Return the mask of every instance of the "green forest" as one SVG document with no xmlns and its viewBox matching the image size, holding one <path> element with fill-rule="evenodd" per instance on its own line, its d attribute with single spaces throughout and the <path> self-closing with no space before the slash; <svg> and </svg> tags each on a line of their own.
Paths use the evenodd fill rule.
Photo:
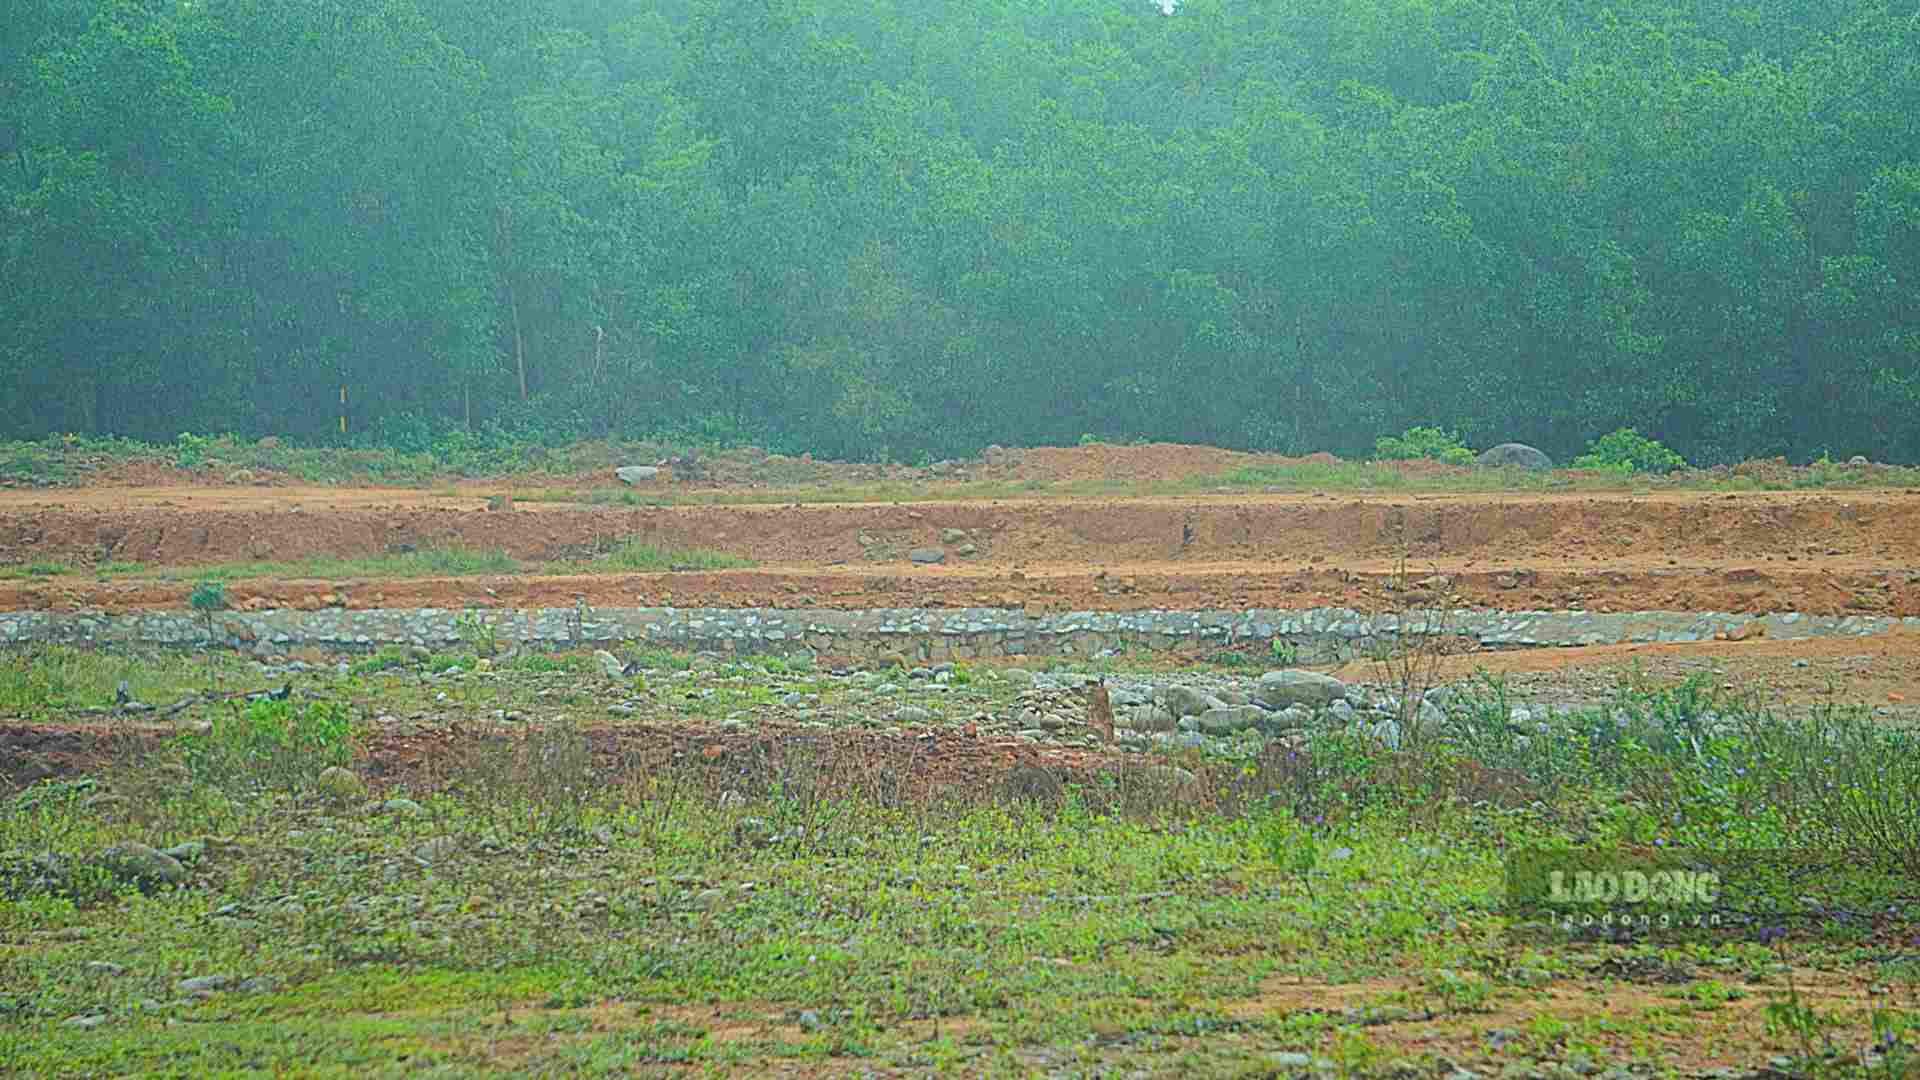
<svg viewBox="0 0 1920 1080">
<path fill-rule="evenodd" d="M 170 440 L 184 430 L 420 449 L 445 439 L 672 438 L 872 461 L 965 455 L 985 445 L 1155 439 L 1285 452 L 1367 453 L 1378 436 L 1430 422 L 1477 446 L 1517 439 L 1566 458 L 1600 434 L 1630 425 L 1702 464 L 1776 455 L 1920 461 L 1920 6 L 1847 0 L 1168 0 L 9 0 L 0 52 L 0 439 L 74 433 Z"/>
</svg>

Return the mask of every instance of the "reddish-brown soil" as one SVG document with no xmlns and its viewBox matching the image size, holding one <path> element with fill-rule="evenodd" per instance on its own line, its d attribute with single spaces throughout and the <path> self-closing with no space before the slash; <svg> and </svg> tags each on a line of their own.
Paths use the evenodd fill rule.
<svg viewBox="0 0 1920 1080">
<path fill-rule="evenodd" d="M 52 493 L 0 492 L 0 565 L 51 561 L 82 568 L 115 560 L 166 569 L 235 561 L 294 561 L 315 556 L 364 557 L 443 545 L 502 551 L 529 562 L 582 559 L 631 539 L 670 549 L 710 548 L 756 561 L 756 570 L 672 575 L 524 576 L 491 580 L 244 583 L 231 595 L 263 605 L 342 602 L 349 606 L 570 605 L 578 595 L 603 606 L 670 602 L 683 606 L 951 606 L 1040 604 L 1043 608 L 1104 609 L 1394 604 L 1405 598 L 1382 593 L 1390 579 L 1449 578 L 1428 588 L 1486 607 L 1920 613 L 1920 494 L 1898 491 L 1831 494 L 1661 492 L 1646 494 L 1269 494 L 613 508 L 522 502 L 513 512 L 488 512 L 478 491 L 448 496 L 402 489 L 95 487 Z M 69 575 L 0 584 L 0 608 L 178 606 L 187 586 L 138 580 L 103 582 Z M 944 566 L 915 566 L 905 556 L 915 548 L 942 545 L 950 554 Z"/>
<path fill-rule="evenodd" d="M 1018 770 L 1035 774 L 1038 794 L 1070 776 L 1118 767 L 1123 759 L 1113 754 L 1021 742 L 944 728 L 894 735 L 853 730 L 826 732 L 776 723 L 750 732 L 691 724 L 668 727 L 638 724 L 584 730 L 599 772 L 608 777 L 647 777 L 676 764 L 712 771 L 715 787 L 744 783 L 743 777 L 804 776 L 833 792 L 884 797 L 913 793 L 992 793 L 992 779 Z M 46 776 L 77 775 L 149 755 L 179 731 L 171 724 L 134 725 L 118 720 L 97 725 L 0 722 L 0 792 Z M 525 729 L 469 730 L 457 724 L 371 732 L 365 739 L 363 772 L 377 783 L 427 791 L 461 783 L 462 765 L 473 754 L 510 746 Z"/>
</svg>

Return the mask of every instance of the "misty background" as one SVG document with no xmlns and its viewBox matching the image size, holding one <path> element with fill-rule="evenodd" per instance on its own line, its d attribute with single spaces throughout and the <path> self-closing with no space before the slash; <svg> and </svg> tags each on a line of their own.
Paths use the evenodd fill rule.
<svg viewBox="0 0 1920 1080">
<path fill-rule="evenodd" d="M 452 433 L 552 443 L 605 436 L 733 442 L 853 459 L 962 456 L 987 444 L 1147 438 L 1286 452 L 1366 453 L 1379 435 L 1430 422 L 1458 430 L 1474 446 L 1519 439 L 1565 458 L 1602 433 L 1632 425 L 1701 464 L 1780 454 L 1920 461 L 1920 13 L 1915 4 L 1806 0 L 1631 0 L 1606 7 L 1545 0 L 964 0 L 314 0 L 11 0 L 0 45 L 0 438 L 110 433 L 164 441 L 185 430 L 420 449 Z"/>
</svg>

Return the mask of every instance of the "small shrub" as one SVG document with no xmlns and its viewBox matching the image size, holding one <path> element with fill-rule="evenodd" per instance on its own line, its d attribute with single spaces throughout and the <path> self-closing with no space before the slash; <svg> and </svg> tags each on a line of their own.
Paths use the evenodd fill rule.
<svg viewBox="0 0 1920 1080">
<path fill-rule="evenodd" d="M 182 432 L 177 438 L 175 446 L 174 463 L 177 467 L 184 469 L 197 469 L 204 464 L 214 440 L 203 436 L 198 436 L 188 432 Z"/>
<path fill-rule="evenodd" d="M 204 580 L 195 587 L 189 597 L 189 604 L 192 609 L 203 614 L 208 614 L 226 609 L 228 605 L 226 587 L 223 582 L 215 580 Z"/>
<path fill-rule="evenodd" d="M 326 767 L 347 765 L 354 753 L 354 731 L 346 708 L 331 702 L 318 701 L 299 706 L 288 700 L 258 699 L 215 715 L 208 730 L 180 737 L 186 766 L 198 778 L 217 785 L 300 791 L 312 784 Z"/>
<path fill-rule="evenodd" d="M 398 647 L 390 646 L 382 648 L 372 656 L 351 662 L 348 670 L 350 675 L 361 676 L 385 671 L 403 669 L 409 665 L 410 659 L 407 653 Z"/>
<path fill-rule="evenodd" d="M 1474 459 L 1472 451 L 1460 443 L 1458 434 L 1435 426 L 1416 426 L 1408 429 L 1400 436 L 1383 436 L 1376 440 L 1376 454 L 1382 460 L 1408 460 L 1427 459 L 1441 461 L 1451 464 L 1471 464 Z"/>
<path fill-rule="evenodd" d="M 1657 441 L 1641 435 L 1634 428 L 1621 428 L 1590 443 L 1588 452 L 1574 459 L 1573 468 L 1597 469 L 1627 474 L 1643 472 L 1665 474 L 1686 466 L 1683 458 Z"/>
</svg>

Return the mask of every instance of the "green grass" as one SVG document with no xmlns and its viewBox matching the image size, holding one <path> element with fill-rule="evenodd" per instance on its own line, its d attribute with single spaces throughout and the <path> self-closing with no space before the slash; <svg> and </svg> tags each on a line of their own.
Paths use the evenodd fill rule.
<svg viewBox="0 0 1920 1080">
<path fill-rule="evenodd" d="M 1502 914 L 1505 855 L 1519 846 L 1777 848 L 1920 853 L 1920 837 L 1889 831 L 1920 785 L 1920 744 L 1852 709 L 1784 717 L 1700 683 L 1624 687 L 1612 701 L 1516 732 L 1500 682 L 1457 693 L 1435 737 L 1399 754 L 1339 726 L 1314 727 L 1300 752 L 1248 763 L 1180 756 L 1206 783 L 1184 790 L 1148 782 L 1148 756 L 1034 795 L 1003 789 L 996 774 L 935 787 L 902 766 L 937 745 L 889 754 L 870 737 L 833 759 L 790 739 L 713 761 L 608 750 L 577 725 L 600 701 L 636 701 L 654 723 L 769 703 L 797 684 L 822 692 L 821 716 L 877 709 L 870 691 L 780 657 L 737 657 L 651 688 L 600 678 L 586 652 L 520 655 L 476 676 L 473 656 L 389 650 L 362 659 L 353 674 L 304 677 L 294 704 L 225 707 L 208 731 L 130 746 L 92 773 L 0 796 L 0 1058 L 23 1076 L 98 1073 L 369 1075 L 811 1070 L 828 1073 L 1274 1075 L 1273 1053 L 1311 1053 L 1345 1076 L 1445 1075 L 1434 1055 L 1482 1075 L 1570 1075 L 1569 1062 L 1662 1065 L 1673 1047 L 1715 1044 L 1752 1069 L 1786 1056 L 1803 1072 L 1827 1041 L 1843 1053 L 1912 1045 L 1920 965 L 1901 966 L 1906 931 L 1843 926 L 1797 930 L 1771 946 L 1723 940 L 1660 947 L 1527 940 Z M 124 657 L 37 648 L 0 664 L 0 700 L 87 702 L 129 677 L 145 692 L 195 676 L 203 657 Z M 77 868 L 128 839 L 163 846 L 202 839 L 185 889 L 100 891 L 76 868 L 73 889 L 30 884 L 21 859 L 51 853 Z M 388 743 L 372 768 L 373 715 L 427 713 L 468 733 L 439 739 L 419 766 Z M 342 762 L 419 812 L 379 811 L 314 790 L 319 771 Z M 1890 897 L 1851 870 L 1789 880 L 1788 898 L 1866 888 L 1837 905 L 1884 910 Z M 946 695 L 948 723 L 1013 705 L 1012 690 L 979 672 Z M 1877 1002 L 1797 998 L 1782 963 L 1842 985 L 1887 987 Z M 176 983 L 202 974 L 267 981 L 191 999 Z M 684 654 L 615 649 L 652 667 L 686 671 Z M 494 710 L 526 717 L 496 728 Z"/>
<path fill-rule="evenodd" d="M 138 577 L 172 581 L 189 580 L 217 584 L 250 578 L 308 579 L 334 581 L 376 579 L 535 574 L 561 575 L 591 573 L 729 569 L 755 566 L 752 560 L 705 548 L 669 549 L 636 542 L 625 543 L 604 556 L 593 559 L 541 563 L 516 560 L 504 552 L 451 547 L 357 558 L 322 556 L 296 561 L 252 561 L 168 567 L 136 563 L 110 563 L 94 568 L 98 577 Z M 64 564 L 38 563 L 24 567 L 0 568 L 0 579 L 53 576 L 75 572 Z"/>
<path fill-rule="evenodd" d="M 72 568 L 63 563 L 48 561 L 37 561 L 17 566 L 0 567 L 0 579 L 24 579 L 64 575 L 72 572 Z"/>
<path fill-rule="evenodd" d="M 663 549 L 635 541 L 630 541 L 615 549 L 603 558 L 594 560 L 586 569 L 622 572 L 658 572 L 677 569 L 713 570 L 755 566 L 751 560 L 708 549 Z"/>
<path fill-rule="evenodd" d="M 98 708 L 113 704 L 118 685 L 125 680 L 134 699 L 153 705 L 167 705 L 186 695 L 246 678 L 247 664 L 231 654 L 214 654 L 191 658 L 178 654 L 105 652 L 60 645 L 0 653 L 0 713 L 34 717 L 71 708 Z"/>
</svg>

